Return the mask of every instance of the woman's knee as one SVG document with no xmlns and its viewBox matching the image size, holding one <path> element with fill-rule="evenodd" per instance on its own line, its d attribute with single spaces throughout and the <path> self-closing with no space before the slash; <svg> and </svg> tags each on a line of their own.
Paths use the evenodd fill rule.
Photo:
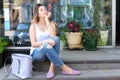
<svg viewBox="0 0 120 80">
<path fill-rule="evenodd" d="M 46 55 L 45 52 L 46 54 L 46 49 L 44 48 L 39 47 L 37 48 L 33 51 L 33 52 L 31 56 L 32 56 L 33 61 L 40 61 L 40 62 L 45 60 L 46 59 Z"/>
<path fill-rule="evenodd" d="M 55 36 L 50 38 L 52 39 L 56 42 L 54 43 L 60 43 L 59 37 Z"/>
<path fill-rule="evenodd" d="M 37 61 L 41 62 L 45 60 L 46 58 L 44 54 L 37 54 L 32 56 L 33 61 Z"/>
<path fill-rule="evenodd" d="M 46 48 L 48 49 L 52 48 L 52 47 L 49 43 Z"/>
<path fill-rule="evenodd" d="M 46 50 L 48 48 L 52 48 L 52 46 L 48 43 L 44 43 L 43 45 L 43 49 Z"/>
</svg>

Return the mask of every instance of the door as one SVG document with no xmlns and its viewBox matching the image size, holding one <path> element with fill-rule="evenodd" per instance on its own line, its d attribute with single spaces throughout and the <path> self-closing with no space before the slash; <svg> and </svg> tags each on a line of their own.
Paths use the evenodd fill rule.
<svg viewBox="0 0 120 80">
<path fill-rule="evenodd" d="M 116 0 L 116 46 L 120 46 L 120 0 Z"/>
</svg>

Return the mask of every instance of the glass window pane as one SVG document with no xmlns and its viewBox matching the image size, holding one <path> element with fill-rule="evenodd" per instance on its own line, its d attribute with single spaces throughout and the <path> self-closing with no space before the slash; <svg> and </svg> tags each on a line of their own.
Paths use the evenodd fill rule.
<svg viewBox="0 0 120 80">
<path fill-rule="evenodd" d="M 97 45 L 104 46 L 108 46 L 112 45 L 112 0 L 100 0 L 100 9 L 101 7 L 100 14 L 100 37 L 99 44 Z"/>
<path fill-rule="evenodd" d="M 8 2 L 4 2 L 4 16 L 5 20 L 4 24 L 5 32 L 5 36 L 9 36 L 9 37 L 12 41 L 13 44 L 12 45 L 16 47 L 20 46 L 18 47 L 26 46 L 30 46 L 29 31 L 30 24 L 32 19 L 33 5 L 33 0 L 29 0 L 23 1 L 22 0 L 18 2 L 18 0 L 15 0 L 10 3 L 7 1 Z"/>
<path fill-rule="evenodd" d="M 69 21 L 73 20 L 80 23 L 82 25 L 83 29 L 90 29 L 94 27 L 93 18 L 94 6 L 93 4 L 94 0 L 24 0 L 24 1 L 22 0 L 18 2 L 17 0 L 13 0 L 9 3 L 10 2 L 4 2 L 4 12 L 5 24 L 4 22 L 5 35 L 10 37 L 10 38 L 13 42 L 13 46 L 30 46 L 29 40 L 29 36 L 28 31 L 30 23 L 32 19 L 33 13 L 32 14 L 34 5 L 38 2 L 45 3 L 46 6 L 48 10 L 52 12 L 51 20 L 53 20 L 57 22 L 58 26 L 58 28 L 60 27 L 64 27 Z M 100 25 L 99 30 L 101 34 L 100 39 L 98 45 L 99 46 L 107 46 L 112 45 L 112 4 L 112 0 L 98 0 L 100 3 L 100 19 L 99 21 Z M 102 33 L 107 33 L 107 35 L 105 36 L 101 36 L 105 34 Z M 107 38 L 106 40 L 104 39 Z M 103 32 L 104 31 L 106 32 Z"/>
</svg>

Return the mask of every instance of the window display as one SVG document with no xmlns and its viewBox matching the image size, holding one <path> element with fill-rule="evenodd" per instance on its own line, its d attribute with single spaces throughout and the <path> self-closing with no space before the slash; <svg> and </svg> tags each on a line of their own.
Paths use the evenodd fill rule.
<svg viewBox="0 0 120 80">
<path fill-rule="evenodd" d="M 94 4 L 94 0 L 39 0 L 39 2 L 42 1 L 41 3 L 45 3 L 45 5 L 50 12 L 51 10 L 52 14 L 51 19 L 57 22 L 59 28 L 60 27 L 64 27 L 68 22 L 73 21 L 80 23 L 82 25 L 83 29 L 92 29 L 94 26 L 93 18 L 94 16 L 94 12 L 95 6 L 92 4 Z M 99 21 L 100 25 L 99 27 L 99 31 L 104 31 L 108 32 L 108 36 L 106 42 L 107 40 L 106 44 L 102 45 L 101 45 L 101 41 L 99 45 L 100 46 L 103 46 L 112 45 L 112 4 L 112 0 L 98 0 L 100 3 L 100 12 L 99 10 L 100 17 Z M 25 1 L 18 4 L 17 4 L 19 6 L 17 6 L 13 3 L 18 3 L 13 1 L 14 2 L 10 3 L 8 9 L 9 7 L 10 13 L 12 9 L 12 11 L 15 10 L 19 13 L 16 14 L 18 15 L 16 19 L 18 20 L 14 21 L 14 23 L 20 24 L 22 22 L 26 22 L 27 20 L 28 24 L 32 19 L 33 11 L 32 11 L 34 6 L 37 2 L 37 0 L 27 0 L 29 1 L 25 0 Z M 5 30 L 5 35 L 10 36 L 12 40 L 14 39 L 13 36 L 14 31 L 15 33 L 16 27 L 15 30 L 11 28 L 13 30 Z M 6 34 L 10 32 L 11 32 L 12 36 L 8 34 Z M 11 18 L 13 16 L 12 14 Z M 12 25 L 12 23 L 9 24 Z M 102 37 L 101 40 L 102 42 Z M 10 20 L 9 22 L 11 22 Z M 11 25 L 10 27 L 12 27 Z M 109 31 L 106 31 L 107 30 Z"/>
<path fill-rule="evenodd" d="M 112 0 L 101 0 L 100 3 L 101 4 L 100 7 L 100 37 L 101 39 L 98 44 L 100 46 L 107 46 L 112 45 Z"/>
<path fill-rule="evenodd" d="M 61 0 L 61 11 L 65 10 L 63 11 L 65 12 L 62 12 L 61 16 L 61 20 L 63 20 L 63 17 L 65 20 L 65 21 L 69 22 L 70 21 L 74 21 L 78 22 L 83 25 L 84 30 L 85 29 L 90 28 L 94 25 L 92 25 L 93 21 L 92 23 L 92 18 L 93 14 L 92 16 L 93 13 L 92 8 L 93 10 L 92 4 L 92 0 L 79 0 L 73 1 L 75 0 L 70 0 L 64 1 L 66 0 Z M 67 16 L 65 17 L 63 16 Z M 66 25 L 66 22 L 65 23 Z"/>
</svg>

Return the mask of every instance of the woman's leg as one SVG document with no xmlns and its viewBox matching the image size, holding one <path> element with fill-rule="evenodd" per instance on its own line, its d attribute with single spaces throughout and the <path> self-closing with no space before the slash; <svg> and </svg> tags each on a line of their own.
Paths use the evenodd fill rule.
<svg viewBox="0 0 120 80">
<path fill-rule="evenodd" d="M 58 55 L 59 53 L 60 49 L 59 51 L 60 47 L 60 42 L 58 37 L 56 36 L 55 36 L 50 39 L 53 39 L 55 41 L 55 45 L 53 47 L 55 50 Z M 49 69 L 48 73 L 49 72 L 53 72 L 54 74 L 54 68 L 55 70 L 54 64 L 51 62 Z"/>
<path fill-rule="evenodd" d="M 61 66 L 62 71 L 63 71 L 67 72 L 71 74 L 73 70 L 73 69 L 64 64 L 65 65 Z"/>
<path fill-rule="evenodd" d="M 58 55 L 60 51 L 60 42 L 59 37 L 55 36 L 50 38 L 53 39 L 55 41 L 55 45 L 53 47 Z"/>
<path fill-rule="evenodd" d="M 64 63 L 63 62 L 58 55 L 55 50 L 52 46 L 48 44 L 46 48 L 46 55 L 51 62 L 56 66 L 62 66 Z"/>
<path fill-rule="evenodd" d="M 32 56 L 33 61 L 37 61 L 41 62 L 45 60 L 46 58 L 46 54 L 44 53 L 44 49 L 41 49 L 41 47 L 37 47 L 39 48 L 36 48 L 33 52 L 31 56 Z"/>
<path fill-rule="evenodd" d="M 50 61 L 56 66 L 59 66 L 63 69 L 61 70 L 65 72 L 65 73 L 73 75 L 80 74 L 80 72 L 78 71 L 76 71 L 64 64 L 60 57 L 58 56 L 56 52 L 52 46 L 48 44 L 46 48 L 47 48 L 46 51 L 47 49 L 47 53 L 46 54 Z M 52 64 L 52 66 L 53 66 L 53 65 Z"/>
<path fill-rule="evenodd" d="M 58 55 L 55 50 L 50 44 L 46 43 L 47 44 L 46 47 L 46 55 L 51 62 L 49 69 L 49 70 L 46 77 L 49 78 L 55 77 L 54 76 L 54 65 L 55 63 L 57 67 L 57 63 L 56 60 L 58 61 L 58 64 L 62 65 L 64 63 L 60 60 L 59 59 Z M 54 59 L 55 57 L 55 61 Z M 51 50 L 52 50 L 52 51 L 51 52 Z M 57 60 L 57 58 L 58 58 L 58 59 Z M 54 63 L 54 64 L 53 65 L 53 63 Z"/>
<path fill-rule="evenodd" d="M 54 65 L 51 61 L 49 69 L 48 73 L 49 72 L 53 72 L 54 74 Z"/>
</svg>

